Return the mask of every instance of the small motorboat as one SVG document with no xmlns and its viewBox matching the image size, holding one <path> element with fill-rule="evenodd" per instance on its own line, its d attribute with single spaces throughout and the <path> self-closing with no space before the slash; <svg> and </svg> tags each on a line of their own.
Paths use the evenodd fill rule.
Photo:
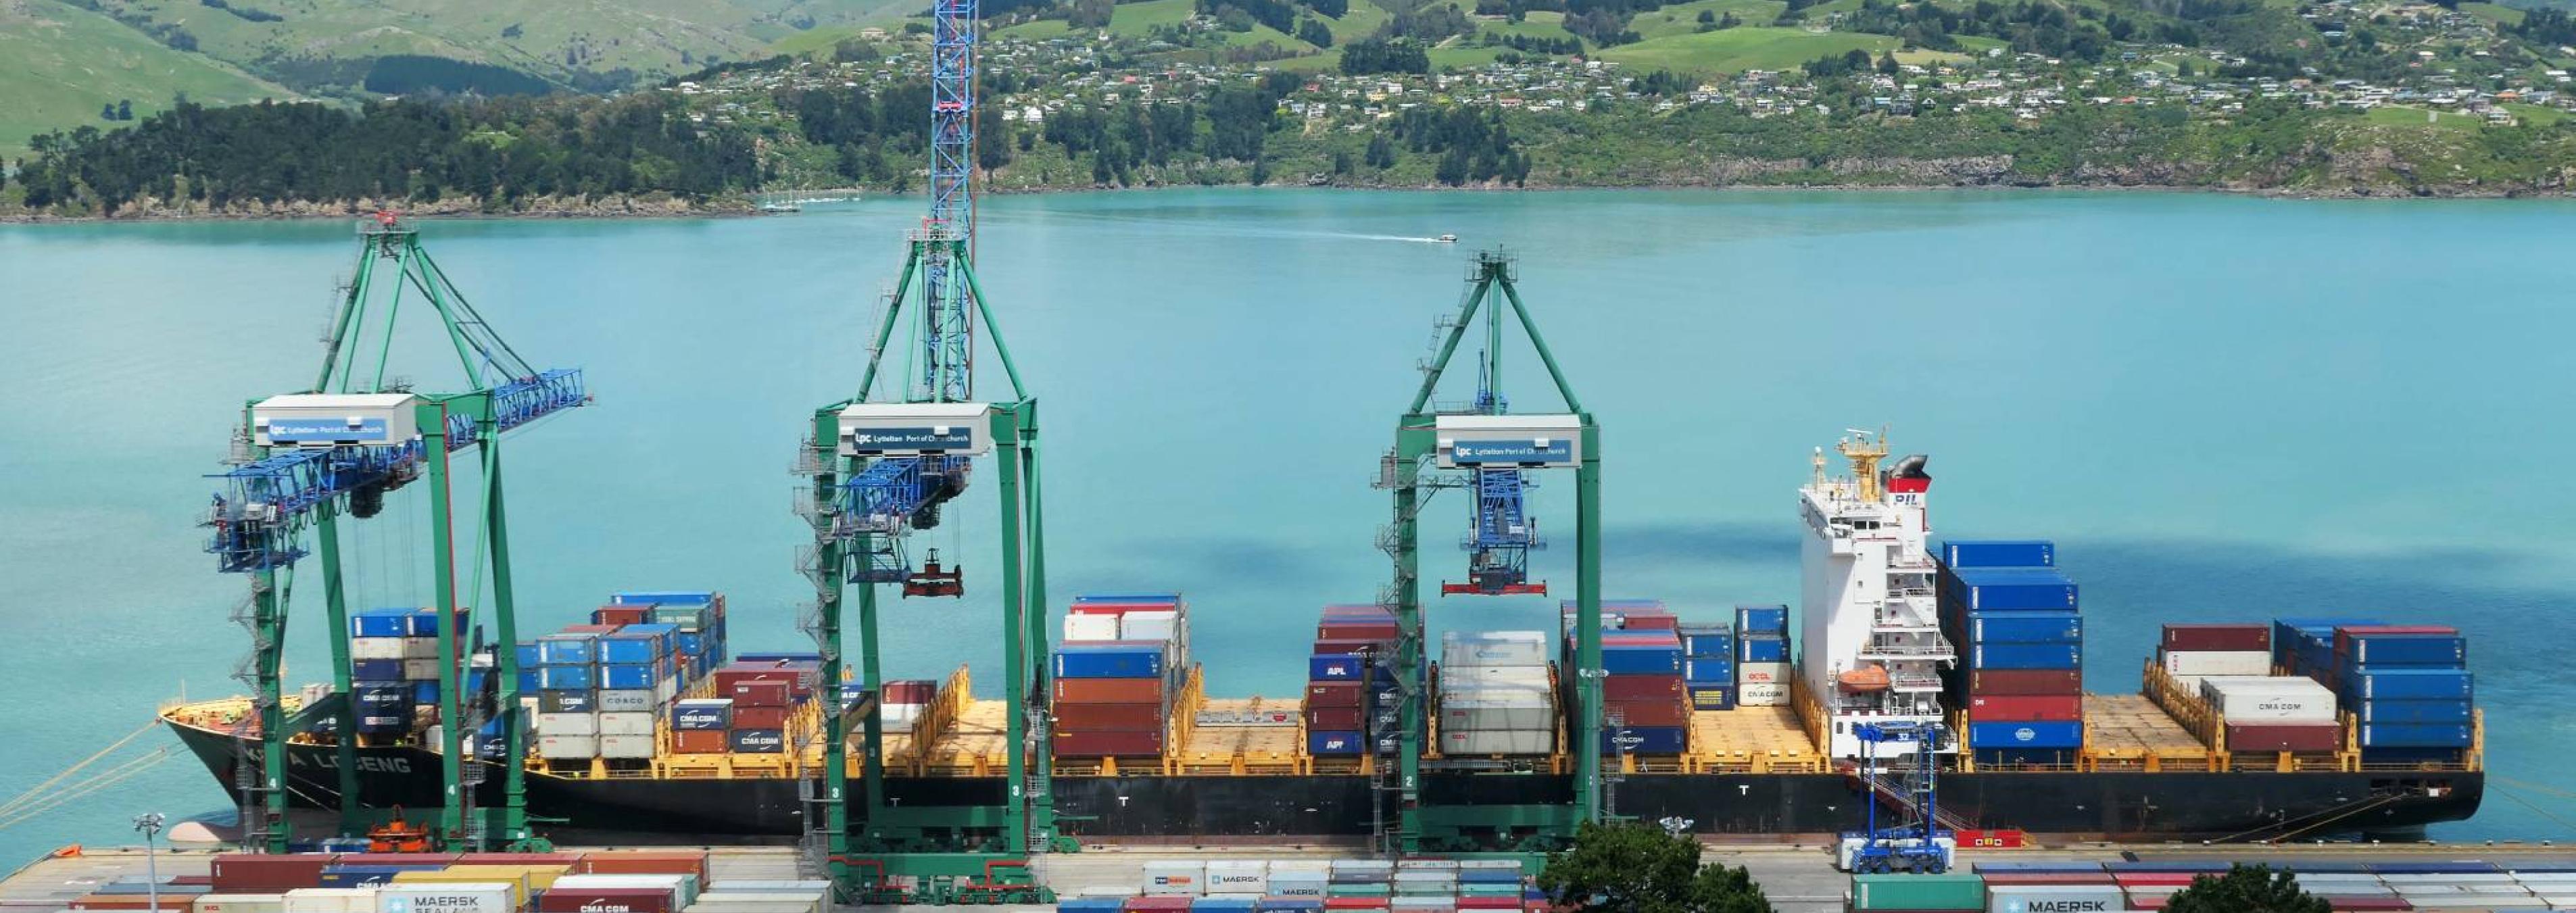
<svg viewBox="0 0 2576 913">
<path fill-rule="evenodd" d="M 1458 240 L 1457 236 L 1453 234 L 1442 234 L 1433 239 L 1437 242 L 1444 243 L 1453 243 Z"/>
</svg>

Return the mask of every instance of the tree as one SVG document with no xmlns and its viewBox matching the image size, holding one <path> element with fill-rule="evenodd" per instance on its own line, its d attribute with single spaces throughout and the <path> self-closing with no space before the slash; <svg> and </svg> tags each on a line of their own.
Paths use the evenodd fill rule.
<svg viewBox="0 0 2576 913">
<path fill-rule="evenodd" d="M 1644 823 L 1583 824 L 1569 850 L 1551 855 L 1537 883 L 1554 899 L 1580 913 L 1770 913 L 1772 907 L 1744 869 L 1722 866 L 1700 867 L 1698 842 Z"/>
<path fill-rule="evenodd" d="M 118 120 L 115 105 L 111 103 L 103 104 L 100 116 L 102 120 L 113 121 Z"/>
<path fill-rule="evenodd" d="M 130 121 L 134 120 L 130 98 L 119 102 L 116 109 L 116 120 L 123 121 Z"/>
<path fill-rule="evenodd" d="M 1703 9 L 1697 14 L 1696 21 L 1701 24 L 1715 24 L 1717 21 L 1716 14 L 1714 10 Z"/>
<path fill-rule="evenodd" d="M 2329 913 L 2331 906 L 2326 900 L 2312 896 L 2301 890 L 2292 874 L 2286 870 L 2276 871 L 2267 866 L 2236 864 L 2223 876 L 2202 875 L 2195 878 L 2190 886 L 2172 896 L 2165 909 L 2169 913 Z"/>
<path fill-rule="evenodd" d="M 1877 71 L 1883 75 L 1894 76 L 1900 72 L 1900 66 L 1891 51 L 1883 53 L 1876 65 Z"/>
<path fill-rule="evenodd" d="M 1320 48 L 1330 48 L 1333 43 L 1333 36 L 1328 27 L 1324 26 L 1320 20 L 1309 18 L 1300 21 L 1295 35 L 1299 39 Z"/>
</svg>

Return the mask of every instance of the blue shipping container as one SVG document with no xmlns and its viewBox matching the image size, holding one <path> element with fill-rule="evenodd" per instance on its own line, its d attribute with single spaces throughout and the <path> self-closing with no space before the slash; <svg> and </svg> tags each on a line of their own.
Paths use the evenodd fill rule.
<svg viewBox="0 0 2576 913">
<path fill-rule="evenodd" d="M 518 690 L 523 693 L 533 692 L 541 689 L 540 677 L 533 666 L 520 668 L 517 673 Z"/>
<path fill-rule="evenodd" d="M 1788 622 L 1788 608 L 1784 605 L 1737 605 L 1736 610 L 1736 628 L 1739 633 L 1750 633 L 1760 631 L 1786 631 Z"/>
<path fill-rule="evenodd" d="M 1975 643 L 2068 644 L 2080 643 L 2082 634 L 2082 617 L 2076 612 L 1971 612 L 1968 617 L 1968 641 Z"/>
<path fill-rule="evenodd" d="M 1340 654 L 1311 656 L 1309 662 L 1309 681 L 1358 680 L 1365 669 L 1363 661 L 1356 655 Z"/>
<path fill-rule="evenodd" d="M 2054 566 L 2054 544 L 2045 540 L 1957 540 L 1940 543 L 1939 550 L 1941 564 L 1951 568 L 2029 568 Z"/>
<path fill-rule="evenodd" d="M 1730 710 L 1735 708 L 1735 688 L 1732 684 L 1716 685 L 1697 683 L 1686 683 L 1686 688 L 1693 710 Z"/>
<path fill-rule="evenodd" d="M 597 686 L 592 665 L 550 665 L 537 667 L 539 689 L 583 691 L 594 690 Z"/>
<path fill-rule="evenodd" d="M 432 680 L 411 682 L 410 689 L 413 702 L 424 705 L 438 703 L 440 699 L 439 688 L 439 682 Z"/>
<path fill-rule="evenodd" d="M 1968 744 L 1975 748 L 2023 748 L 2076 749 L 2082 746 L 2083 724 L 2079 722 L 2013 722 L 1969 723 Z"/>
<path fill-rule="evenodd" d="M 707 638 L 704 633 L 685 631 L 676 636 L 677 649 L 681 654 L 692 657 L 696 657 L 704 655 Z"/>
<path fill-rule="evenodd" d="M 2363 724 L 2357 727 L 2359 742 L 2363 748 L 2461 748 L 2469 746 L 2472 740 L 2472 727 L 2465 723 L 2448 724 Z"/>
<path fill-rule="evenodd" d="M 1253 913 L 1256 909 L 1256 902 L 1254 898 L 1236 898 L 1203 896 L 1191 898 L 1189 908 L 1192 913 Z"/>
<path fill-rule="evenodd" d="M 410 616 L 413 610 L 408 608 L 362 610 L 351 617 L 351 637 L 401 637 L 410 636 L 411 627 Z"/>
<path fill-rule="evenodd" d="M 1684 666 L 1684 679 L 1689 684 L 1732 684 L 1735 678 L 1736 668 L 1732 660 L 1726 659 L 1686 658 Z"/>
<path fill-rule="evenodd" d="M 2078 585 L 2054 569 L 2026 569 L 1970 568 L 1956 571 L 1952 576 L 1953 584 L 1944 595 L 1971 611 L 2055 610 L 2070 611 L 2078 608 Z"/>
<path fill-rule="evenodd" d="M 541 648 L 534 642 L 522 642 L 514 645 L 514 657 L 518 666 L 523 669 L 543 664 Z"/>
<path fill-rule="evenodd" d="M 1684 628 L 1679 632 L 1686 655 L 1695 658 L 1725 658 L 1733 655 L 1735 638 L 1731 629 L 1695 630 Z"/>
<path fill-rule="evenodd" d="M 693 706 L 686 701 L 674 705 L 672 713 L 672 727 L 678 730 L 723 730 L 728 728 L 730 723 L 730 707 L 722 704 L 702 704 Z"/>
<path fill-rule="evenodd" d="M 1788 661 L 1788 642 L 1783 636 L 1750 635 L 1739 641 L 1739 652 L 1741 661 L 1749 663 L 1775 663 Z"/>
<path fill-rule="evenodd" d="M 2081 668 L 2081 646 L 2077 644 L 2004 644 L 1979 644 L 1972 647 L 1970 666 L 1976 669 L 2009 670 L 2069 670 Z"/>
<path fill-rule="evenodd" d="M 1684 751 L 1687 745 L 1687 727 L 1628 727 L 1622 730 L 1605 729 L 1601 732 L 1603 752 L 1614 754 L 1622 750 L 1632 754 L 1672 754 Z"/>
<path fill-rule="evenodd" d="M 2377 700 L 2361 702 L 2354 707 L 2361 723 L 2408 724 L 2466 724 L 2473 718 L 2472 703 L 2464 700 Z"/>
<path fill-rule="evenodd" d="M 2303 618 L 2276 618 L 2273 623 L 2273 646 L 2275 663 L 2286 665 L 2302 641 L 2311 633 L 2321 635 L 2330 654 L 2334 628 L 2345 626 L 2373 626 L 2385 624 L 2378 620 L 2354 618 Z"/>
<path fill-rule="evenodd" d="M 1682 658 L 1679 646 L 1641 645 L 1616 645 L 1604 644 L 1601 652 L 1603 669 L 1610 674 L 1676 674 L 1682 672 Z"/>
<path fill-rule="evenodd" d="M 1061 913 L 1119 913 L 1123 908 L 1124 898 L 1116 897 L 1063 897 L 1058 901 L 1057 910 Z"/>
<path fill-rule="evenodd" d="M 408 617 L 408 636 L 421 637 L 434 636 L 440 633 L 440 624 L 435 610 L 424 608 L 412 610 Z"/>
<path fill-rule="evenodd" d="M 2350 637 L 2350 649 L 2339 656 L 2342 668 L 2375 668 L 2398 667 L 2458 668 L 2465 665 L 2467 642 L 2463 636 L 2432 634 L 2361 634 Z"/>
<path fill-rule="evenodd" d="M 375 712 L 387 708 L 406 707 L 412 703 L 411 691 L 408 684 L 385 684 L 358 682 L 353 684 L 351 689 L 355 704 L 361 713 Z"/>
<path fill-rule="evenodd" d="M 1341 731 L 1309 731 L 1309 753 L 1317 755 L 1355 755 L 1363 753 L 1364 736 L 1361 732 Z"/>
<path fill-rule="evenodd" d="M 653 665 L 614 664 L 597 666 L 597 687 L 602 690 L 641 690 L 655 688 L 661 677 Z"/>
<path fill-rule="evenodd" d="M 366 660 L 352 660 L 352 677 L 359 680 L 388 681 L 401 680 L 403 676 L 403 661 L 392 659 L 368 659 Z"/>
<path fill-rule="evenodd" d="M 1068 645 L 1058 649 L 1055 656 L 1055 674 L 1061 678 L 1158 678 L 1164 674 L 1165 654 L 1160 647 L 1102 644 L 1098 645 Z"/>
<path fill-rule="evenodd" d="M 551 665 L 577 665 L 597 662 L 596 636 L 589 634 L 556 634 L 542 637 L 537 641 L 540 662 Z"/>
<path fill-rule="evenodd" d="M 2347 702 L 2387 700 L 2474 700 L 2472 673 L 2459 670 L 2433 669 L 2394 669 L 2390 670 L 2364 670 L 2341 678 L 2342 692 Z"/>
</svg>

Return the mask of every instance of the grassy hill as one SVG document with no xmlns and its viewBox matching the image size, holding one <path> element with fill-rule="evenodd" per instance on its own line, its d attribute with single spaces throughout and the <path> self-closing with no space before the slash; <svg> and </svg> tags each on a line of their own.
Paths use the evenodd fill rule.
<svg viewBox="0 0 2576 913">
<path fill-rule="evenodd" d="M 1790 70 L 1808 61 L 1860 48 L 1874 55 L 1897 48 L 1901 42 L 1894 37 L 1846 32 L 1813 33 L 1799 28 L 1746 26 L 1718 31 L 1669 35 L 1602 50 L 1598 56 L 1643 71 L 1663 69 L 1687 73 L 1734 73 L 1749 69 Z"/>
<path fill-rule="evenodd" d="M 292 91 L 206 57 L 175 50 L 102 15 L 52 0 L 0 0 L 0 89 L 0 158 L 13 160 L 24 154 L 27 140 L 38 133 L 83 125 L 112 126 L 98 117 L 102 106 L 130 99 L 136 119 L 167 108 L 176 92 L 205 103 L 233 103 L 298 97 Z"/>
</svg>

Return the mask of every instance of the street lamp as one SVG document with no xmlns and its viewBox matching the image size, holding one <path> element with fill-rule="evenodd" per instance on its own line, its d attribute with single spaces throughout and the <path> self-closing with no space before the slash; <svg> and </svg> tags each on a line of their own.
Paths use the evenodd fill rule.
<svg viewBox="0 0 2576 913">
<path fill-rule="evenodd" d="M 154 850 L 154 838 L 162 829 L 165 819 L 163 814 L 154 811 L 133 818 L 135 830 L 143 834 L 147 865 L 147 891 L 150 909 L 159 913 L 157 866 Z"/>
</svg>

